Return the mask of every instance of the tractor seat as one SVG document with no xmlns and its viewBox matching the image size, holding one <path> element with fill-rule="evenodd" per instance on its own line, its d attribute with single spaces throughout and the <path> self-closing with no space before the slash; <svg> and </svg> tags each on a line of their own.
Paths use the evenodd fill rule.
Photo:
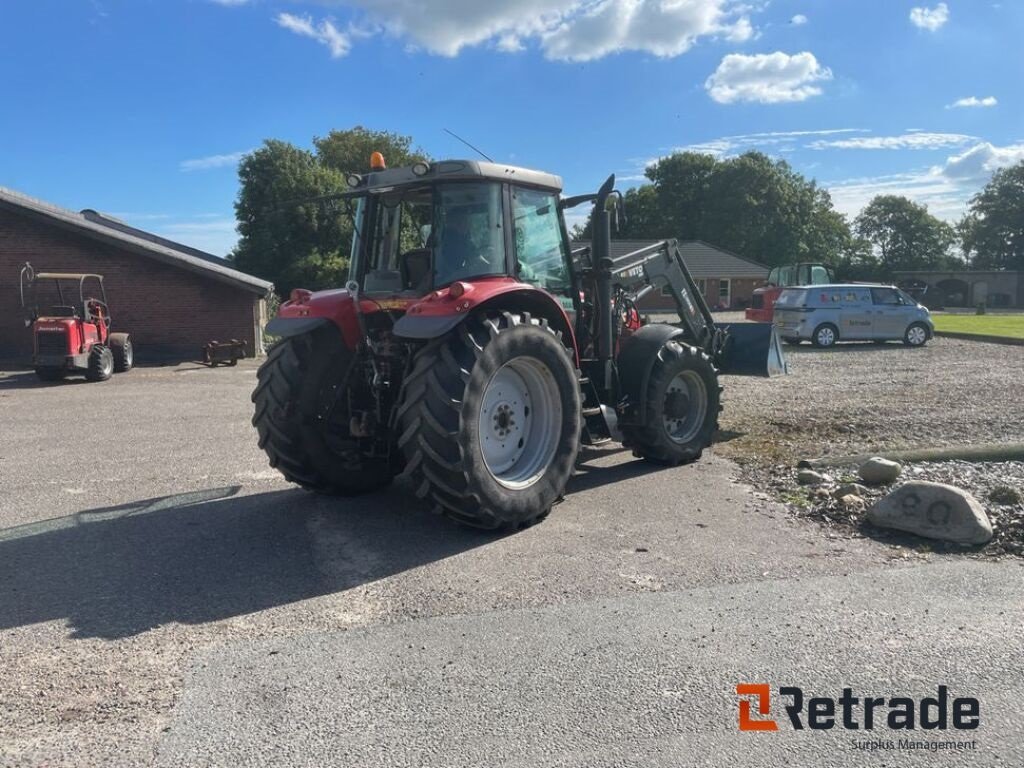
<svg viewBox="0 0 1024 768">
<path fill-rule="evenodd" d="M 56 317 L 73 318 L 78 317 L 78 312 L 74 306 L 55 305 L 50 307 L 47 315 L 51 317 Z"/>
<path fill-rule="evenodd" d="M 432 256 L 432 251 L 428 248 L 408 251 L 400 256 L 400 266 L 404 285 L 406 289 L 423 291 L 426 287 L 430 276 Z"/>
</svg>

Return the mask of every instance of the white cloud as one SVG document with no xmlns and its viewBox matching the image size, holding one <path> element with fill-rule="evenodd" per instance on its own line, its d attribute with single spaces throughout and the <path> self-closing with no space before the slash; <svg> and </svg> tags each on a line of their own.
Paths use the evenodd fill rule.
<svg viewBox="0 0 1024 768">
<path fill-rule="evenodd" d="M 678 56 L 688 50 L 702 37 L 721 37 L 737 43 L 751 38 L 756 33 L 747 16 L 741 14 L 752 10 L 733 0 L 509 0 L 499 3 L 476 0 L 437 0 L 428 3 L 421 0 L 337 0 L 333 3 L 362 11 L 371 24 L 428 52 L 445 56 L 456 56 L 463 48 L 492 43 L 501 51 L 516 51 L 528 40 L 535 41 L 549 60 L 586 61 L 625 51 L 642 51 L 662 57 Z"/>
<path fill-rule="evenodd" d="M 959 219 L 965 212 L 969 201 L 988 181 L 995 170 L 1024 160 L 1024 143 L 999 147 L 986 142 L 979 142 L 962 153 L 948 158 L 943 165 L 899 174 L 839 181 L 823 184 L 828 188 L 836 208 L 851 217 L 856 216 L 873 197 L 880 194 L 902 195 L 928 206 L 930 213 L 952 222 Z"/>
<path fill-rule="evenodd" d="M 910 12 L 910 21 L 919 28 L 934 32 L 940 28 L 948 21 L 949 15 L 949 9 L 945 2 L 941 2 L 933 8 L 921 7 L 914 7 Z"/>
<path fill-rule="evenodd" d="M 1024 160 L 1024 144 L 1020 144 L 998 147 L 986 142 L 976 144 L 959 155 L 951 156 L 939 170 L 943 175 L 951 179 L 967 182 L 985 183 L 995 170 Z"/>
<path fill-rule="evenodd" d="M 252 149 L 225 154 L 213 155 L 199 158 L 184 160 L 179 165 L 180 170 L 186 172 L 208 170 L 237 165 L 244 155 L 248 154 Z"/>
<path fill-rule="evenodd" d="M 821 140 L 809 143 L 809 148 L 818 150 L 835 149 L 933 150 L 964 145 L 976 139 L 972 136 L 960 134 L 915 131 L 896 136 L 880 136 L 862 137 L 834 140 Z"/>
<path fill-rule="evenodd" d="M 821 66 L 813 54 L 806 52 L 790 55 L 780 52 L 768 54 L 747 55 L 739 54 L 730 54 L 724 57 L 716 70 L 705 82 L 705 87 L 712 99 L 719 103 L 728 104 L 739 102 L 780 103 L 802 101 L 822 93 L 822 89 L 813 83 L 832 80 L 832 72 L 826 67 Z"/>
<path fill-rule="evenodd" d="M 808 16 L 801 14 L 796 14 L 791 18 L 790 23 L 795 26 L 800 26 L 808 23 Z"/>
<path fill-rule="evenodd" d="M 275 19 L 280 26 L 296 34 L 310 38 L 327 47 L 332 58 L 339 58 L 345 56 L 351 50 L 351 39 L 349 35 L 337 29 L 333 22 L 329 19 L 325 19 L 316 24 L 310 16 L 300 16 L 281 12 Z"/>
<path fill-rule="evenodd" d="M 705 153 L 719 157 L 759 147 L 772 147 L 781 152 L 793 151 L 801 140 L 810 137 L 857 133 L 867 133 L 868 129 L 850 128 L 831 129 L 765 132 L 721 137 L 706 141 L 677 147 L 673 151 L 685 151 Z"/>
<path fill-rule="evenodd" d="M 947 109 L 960 108 L 976 108 L 993 107 L 999 103 L 996 98 L 991 96 L 980 98 L 973 96 L 959 99 L 946 107 Z"/>
</svg>

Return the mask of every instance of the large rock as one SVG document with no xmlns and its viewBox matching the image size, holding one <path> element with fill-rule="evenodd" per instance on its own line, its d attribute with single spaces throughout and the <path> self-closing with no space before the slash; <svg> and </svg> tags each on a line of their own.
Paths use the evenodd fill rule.
<svg viewBox="0 0 1024 768">
<path fill-rule="evenodd" d="M 878 485 L 892 483 L 897 479 L 902 471 L 902 466 L 897 462 L 878 457 L 872 457 L 859 466 L 859 475 L 867 484 Z"/>
<path fill-rule="evenodd" d="M 810 469 L 800 469 L 797 475 L 797 480 L 800 485 L 819 485 L 830 480 L 828 476 Z"/>
<path fill-rule="evenodd" d="M 949 485 L 923 481 L 909 481 L 880 500 L 868 511 L 867 518 L 874 525 L 909 532 L 925 537 L 965 544 L 984 544 L 994 536 L 991 524 L 983 508 L 970 493 Z"/>
</svg>

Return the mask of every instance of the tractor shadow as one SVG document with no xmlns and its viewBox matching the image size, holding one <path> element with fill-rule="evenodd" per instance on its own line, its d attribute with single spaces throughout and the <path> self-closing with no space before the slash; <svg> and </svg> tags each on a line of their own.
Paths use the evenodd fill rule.
<svg viewBox="0 0 1024 768">
<path fill-rule="evenodd" d="M 8 390 L 33 389 L 49 388 L 90 383 L 81 375 L 69 376 L 59 381 L 49 382 L 40 380 L 34 371 L 11 373 L 0 371 L 0 392 Z"/>
<path fill-rule="evenodd" d="M 343 591 L 494 542 L 503 535 L 466 529 L 412 507 L 407 488 L 352 498 L 318 497 L 296 489 L 241 496 L 234 486 L 102 508 L 0 531 L 0 631 L 46 621 L 65 620 L 75 638 L 123 639 L 169 623 L 202 624 Z"/>
</svg>

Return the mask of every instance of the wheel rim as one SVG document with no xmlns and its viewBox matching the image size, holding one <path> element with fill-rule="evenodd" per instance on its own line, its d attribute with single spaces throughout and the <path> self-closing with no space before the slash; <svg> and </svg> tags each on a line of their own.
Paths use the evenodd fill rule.
<svg viewBox="0 0 1024 768">
<path fill-rule="evenodd" d="M 549 466 L 555 454 L 562 423 L 562 405 L 557 385 L 551 371 L 534 357 L 521 357 L 508 362 L 493 375 L 483 394 L 479 413 L 478 432 L 484 462 L 491 475 L 504 487 L 515 490 L 526 488 L 537 482 Z"/>
<path fill-rule="evenodd" d="M 707 390 L 703 379 L 695 371 L 683 371 L 673 378 L 666 391 L 663 415 L 663 425 L 668 436 L 674 443 L 683 444 L 690 442 L 700 431 L 704 423 L 708 405 Z"/>
<path fill-rule="evenodd" d="M 830 328 L 825 328 L 820 329 L 817 336 L 819 344 L 823 346 L 831 346 L 835 341 L 835 332 Z"/>
<path fill-rule="evenodd" d="M 103 362 L 102 371 L 104 376 L 108 376 L 113 372 L 114 362 L 112 354 L 108 351 L 102 356 Z"/>
<path fill-rule="evenodd" d="M 130 367 L 133 363 L 133 351 L 131 343 L 127 342 L 124 347 L 124 352 L 123 357 L 126 367 Z"/>
<path fill-rule="evenodd" d="M 907 336 L 909 343 L 916 346 L 923 344 L 926 339 L 926 332 L 921 326 L 913 326 L 907 331 Z"/>
</svg>

